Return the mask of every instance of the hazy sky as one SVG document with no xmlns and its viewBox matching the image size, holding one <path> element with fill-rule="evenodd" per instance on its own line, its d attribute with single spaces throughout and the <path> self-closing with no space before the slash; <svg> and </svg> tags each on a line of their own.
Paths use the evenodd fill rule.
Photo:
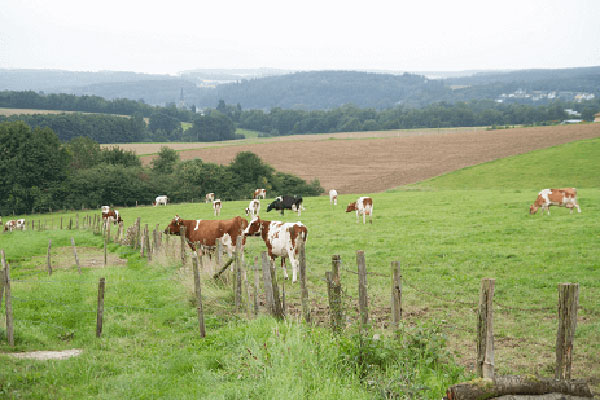
<svg viewBox="0 0 600 400">
<path fill-rule="evenodd" d="M 344 69 L 414 71 L 490 69 L 553 68 L 600 65 L 600 0 L 515 0 L 393 1 L 371 0 L 356 1 L 220 0 L 203 1 L 103 0 L 0 0 L 0 68 L 44 68 L 86 71 L 119 70 L 158 73 L 169 73 L 198 68 L 244 68 L 267 67 L 297 70 Z"/>
</svg>

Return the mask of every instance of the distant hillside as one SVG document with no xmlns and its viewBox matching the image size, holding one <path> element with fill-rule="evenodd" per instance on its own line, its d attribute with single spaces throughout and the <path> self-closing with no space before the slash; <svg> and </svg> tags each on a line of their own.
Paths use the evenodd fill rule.
<svg viewBox="0 0 600 400">
<path fill-rule="evenodd" d="M 221 99 L 228 104 L 240 104 L 243 109 L 258 109 L 269 110 L 273 108 L 312 110 L 333 109 L 348 104 L 363 108 L 385 109 L 400 105 L 420 107 L 439 102 L 451 103 L 485 99 L 539 105 L 558 99 L 565 101 L 577 100 L 578 93 L 584 93 L 584 99 L 600 96 L 600 67 L 587 67 L 555 70 L 526 70 L 505 72 L 491 71 L 480 71 L 468 76 L 456 77 L 449 73 L 438 72 L 426 75 L 448 77 L 444 79 L 432 79 L 420 74 L 347 71 L 310 71 L 290 73 L 280 70 L 187 71 L 178 76 L 141 74 L 132 72 L 85 72 L 26 70 L 0 70 L 0 90 L 26 90 L 70 93 L 80 95 L 97 95 L 107 99 L 126 98 L 133 100 L 142 100 L 147 104 L 156 105 L 179 104 L 182 88 L 184 105 L 203 108 L 215 107 Z"/>
</svg>

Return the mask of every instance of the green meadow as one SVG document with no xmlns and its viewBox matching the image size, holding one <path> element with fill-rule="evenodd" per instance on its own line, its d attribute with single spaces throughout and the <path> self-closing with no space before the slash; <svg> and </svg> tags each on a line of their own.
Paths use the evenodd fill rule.
<svg viewBox="0 0 600 400">
<path fill-rule="evenodd" d="M 68 246 L 73 235 L 78 245 L 102 250 L 102 238 L 87 231 L 56 230 L 62 215 L 63 223 L 77 213 L 23 216 L 44 222 L 54 230 L 0 234 L 0 245 L 10 262 L 15 320 L 15 348 L 8 347 L 3 323 L 0 327 L 0 352 L 83 349 L 82 356 L 60 361 L 16 360 L 0 353 L 0 393 L 10 398 L 205 398 L 209 399 L 266 398 L 417 398 L 440 399 L 448 385 L 472 378 L 476 353 L 476 311 L 481 278 L 495 278 L 494 319 L 496 369 L 499 374 L 554 374 L 558 283 L 579 282 L 579 317 L 575 338 L 573 377 L 595 379 L 596 391 L 600 370 L 600 139 L 566 144 L 467 168 L 417 184 L 375 194 L 373 224 L 356 223 L 355 213 L 344 213 L 346 204 L 367 193 L 341 194 L 336 207 L 330 205 L 328 197 L 305 198 L 303 214 L 266 212 L 267 202 L 261 201 L 262 219 L 303 222 L 308 228 L 307 271 L 309 297 L 314 307 L 327 305 L 325 274 L 335 253 L 341 255 L 344 302 L 348 326 L 342 335 L 333 335 L 322 322 L 308 327 L 293 316 L 280 323 L 264 315 L 252 320 L 234 310 L 230 284 L 212 280 L 208 272 L 202 273 L 207 339 L 199 338 L 190 265 L 184 267 L 173 257 L 175 246 L 157 256 L 151 264 L 139 258 L 139 252 L 112 243 L 108 249 L 127 260 L 126 266 L 85 268 L 79 276 L 73 262 L 65 259 L 50 278 L 46 270 L 45 258 L 49 237 L 55 247 Z M 155 207 L 120 208 L 126 226 L 132 225 L 137 217 L 151 228 L 163 229 L 176 214 L 185 219 L 214 219 L 211 204 L 189 203 Z M 529 206 L 544 187 L 577 187 L 582 212 L 570 214 L 567 209 L 552 207 L 550 215 L 529 215 Z M 365 250 L 372 329 L 364 341 L 357 335 L 357 289 L 356 250 Z M 402 265 L 404 319 L 396 335 L 389 329 L 390 263 L 397 259 Z M 107 278 L 105 326 L 101 339 L 95 337 L 95 307 L 99 277 Z M 248 201 L 224 202 L 220 219 L 242 215 Z M 245 259 L 250 262 L 266 249 L 261 238 L 247 238 Z M 287 304 L 299 303 L 299 285 L 285 282 Z M 79 218 L 92 212 L 78 212 Z"/>
</svg>

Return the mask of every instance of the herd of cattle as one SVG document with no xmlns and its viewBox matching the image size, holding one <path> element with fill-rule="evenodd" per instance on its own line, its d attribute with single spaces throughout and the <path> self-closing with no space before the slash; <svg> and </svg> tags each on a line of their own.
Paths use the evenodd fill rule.
<svg viewBox="0 0 600 400">
<path fill-rule="evenodd" d="M 245 211 L 245 215 L 251 217 L 250 221 L 240 216 L 225 220 L 186 220 L 176 216 L 165 229 L 165 233 L 179 235 L 185 226 L 185 237 L 192 250 L 196 251 L 199 244 L 203 253 L 215 249 L 216 241 L 220 239 L 230 258 L 237 244 L 238 236 L 242 241 L 242 249 L 248 236 L 259 236 L 263 239 L 272 262 L 279 256 L 286 280 L 288 276 L 285 266 L 286 257 L 291 262 L 293 274 L 292 280 L 296 282 L 298 274 L 297 245 L 299 237 L 306 242 L 308 230 L 306 226 L 299 221 L 295 223 L 285 223 L 281 221 L 262 220 L 259 216 L 260 206 L 260 198 L 266 199 L 266 189 L 256 189 L 253 197 Z M 564 189 L 544 189 L 540 191 L 535 201 L 530 207 L 530 214 L 535 214 L 540 207 L 550 215 L 549 206 L 562 206 L 570 209 L 571 214 L 574 208 L 581 212 L 577 199 L 577 191 L 573 187 Z M 282 212 L 286 209 L 296 211 L 300 217 L 303 208 L 301 196 L 280 196 L 268 205 L 267 212 L 274 209 Z M 361 214 L 365 225 L 367 215 L 371 224 L 373 211 L 373 200 L 369 197 L 359 197 L 355 202 L 351 202 L 346 208 L 346 212 L 356 211 L 357 224 Z M 102 218 L 105 224 L 123 222 L 119 210 L 111 210 L 109 206 L 102 206 Z M 26 230 L 26 219 L 8 220 L 4 225 L 4 231 L 11 231 L 17 229 Z M 219 215 L 222 205 L 221 199 L 215 199 L 214 193 L 207 193 L 206 202 L 212 202 L 215 217 Z M 167 205 L 167 195 L 161 195 L 156 198 L 154 205 Z M 330 204 L 337 205 L 337 191 L 333 189 L 329 192 Z"/>
</svg>

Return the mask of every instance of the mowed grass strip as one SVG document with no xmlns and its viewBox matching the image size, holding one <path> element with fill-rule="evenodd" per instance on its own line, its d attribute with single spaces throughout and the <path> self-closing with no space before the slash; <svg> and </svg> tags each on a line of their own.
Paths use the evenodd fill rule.
<svg viewBox="0 0 600 400">
<path fill-rule="evenodd" d="M 330 205 L 327 197 L 305 198 L 303 215 L 265 213 L 268 202 L 262 201 L 261 216 L 265 219 L 303 222 L 308 228 L 307 263 L 309 294 L 312 303 L 326 305 L 325 272 L 330 270 L 332 254 L 341 254 L 345 309 L 351 322 L 357 320 L 356 301 L 357 297 L 356 250 L 365 250 L 368 272 L 369 297 L 374 326 L 386 325 L 389 319 L 389 262 L 399 260 L 402 266 L 405 326 L 408 342 L 436 343 L 444 335 L 451 351 L 467 371 L 475 366 L 476 309 L 481 278 L 496 278 L 495 310 L 496 366 L 498 373 L 536 373 L 552 377 L 557 324 L 556 309 L 559 282 L 580 283 L 580 310 L 575 342 L 573 376 L 580 378 L 600 377 L 600 191 L 597 179 L 595 160 L 600 159 L 598 141 L 583 141 L 462 170 L 416 185 L 374 195 L 374 224 L 357 224 L 354 213 L 344 213 L 345 205 L 362 194 L 341 194 L 336 207 Z M 328 334 L 312 341 L 295 327 L 278 328 L 271 322 L 232 322 L 231 295 L 226 288 L 212 287 L 206 276 L 209 322 L 209 342 L 198 341 L 190 277 L 188 272 L 179 280 L 152 287 L 143 294 L 134 291 L 139 299 L 152 299 L 154 291 L 159 300 L 147 303 L 166 308 L 159 316 L 171 322 L 158 324 L 149 314 L 126 316 L 137 329 L 126 328 L 127 332 L 109 329 L 106 340 L 112 346 L 94 348 L 104 354 L 103 374 L 95 361 L 98 355 L 69 362 L 92 371 L 74 391 L 125 394 L 133 397 L 174 395 L 222 398 L 271 396 L 284 388 L 292 399 L 307 393 L 315 397 L 353 393 L 356 398 L 372 396 L 372 388 L 354 384 L 353 375 L 346 370 L 342 376 L 320 375 L 302 370 L 302 379 L 292 371 L 305 364 L 290 362 L 326 340 L 341 348 Z M 191 203 L 154 207 L 120 208 L 127 227 L 139 216 L 152 227 L 164 228 L 176 213 L 186 219 L 214 219 L 211 204 Z M 556 186 L 577 186 L 582 213 L 570 215 L 567 209 L 552 207 L 550 216 L 527 214 L 540 188 Z M 448 382 L 465 378 L 457 373 L 445 357 L 438 359 L 448 370 L 407 365 L 406 371 L 424 375 L 416 381 L 431 388 L 425 398 L 439 398 Z M 262 374 L 231 373 L 254 362 L 258 346 L 287 343 L 281 336 L 301 338 L 309 347 L 289 346 L 295 351 L 287 354 L 284 346 L 270 353 L 271 365 L 261 367 Z M 123 283 L 155 275 L 171 277 L 175 268 L 153 271 L 134 261 L 128 268 L 120 268 L 116 274 L 129 274 Z M 43 386 L 57 377 L 31 361 L 6 361 L 11 365 L 19 365 L 18 372 L 36 371 L 27 378 Z M 224 202 L 221 219 L 241 215 L 249 201 Z M 246 257 L 250 262 L 266 248 L 260 238 L 247 238 Z M 299 303 L 299 286 L 288 281 L 285 288 L 288 304 Z M 512 164 L 539 166 L 518 178 L 510 173 L 519 169 Z M 338 389 L 315 389 L 319 380 L 337 382 Z M 302 393 L 282 384 L 289 378 L 304 388 Z M 35 348 L 34 344 L 45 344 L 42 338 L 21 343 L 22 348 Z M 49 344 L 57 342 L 53 331 L 42 331 Z M 562 169 L 549 170 L 557 158 L 562 159 Z M 284 362 L 289 373 L 269 367 Z M 26 240 L 28 233 L 14 232 L 12 237 Z M 304 363 L 325 363 L 326 359 L 311 358 Z M 328 364 L 322 370 L 339 369 L 340 364 Z M 172 385 L 189 386 L 178 393 Z M 10 382 L 15 384 L 18 374 L 11 374 Z M 200 388 L 201 383 L 210 386 L 210 392 Z M 61 388 L 61 395 L 70 394 L 69 389 Z M 44 255 L 47 241 L 40 241 Z M 0 236 L 1 249 L 6 236 Z M 144 362 L 131 361 L 139 356 Z"/>
</svg>

